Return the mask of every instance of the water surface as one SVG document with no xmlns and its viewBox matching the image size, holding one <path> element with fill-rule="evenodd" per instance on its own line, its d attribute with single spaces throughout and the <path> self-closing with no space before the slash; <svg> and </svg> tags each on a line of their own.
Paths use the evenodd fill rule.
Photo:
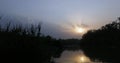
<svg viewBox="0 0 120 63">
<path fill-rule="evenodd" d="M 63 51 L 60 57 L 61 58 L 55 58 L 52 60 L 56 63 L 104 63 L 99 61 L 98 60 L 92 61 L 91 62 L 90 58 L 85 55 L 83 51 L 79 50 L 74 51 L 70 50 L 66 50 L 64 51 Z"/>
</svg>

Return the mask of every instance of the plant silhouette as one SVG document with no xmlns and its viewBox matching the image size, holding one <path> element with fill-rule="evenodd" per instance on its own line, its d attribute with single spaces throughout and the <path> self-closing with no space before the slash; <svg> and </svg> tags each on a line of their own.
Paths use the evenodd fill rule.
<svg viewBox="0 0 120 63">
<path fill-rule="evenodd" d="M 119 63 L 120 61 L 119 62 L 119 57 L 120 53 L 119 55 L 120 43 L 120 18 L 118 18 L 118 20 L 111 22 L 113 23 L 107 24 L 104 26 L 103 26 L 99 29 L 95 30 L 91 30 L 89 31 L 85 34 L 83 36 L 81 40 L 81 41 L 80 45 L 83 50 L 84 52 L 85 50 L 86 55 L 87 55 L 92 58 L 94 59 L 96 58 L 103 61 L 106 61 L 114 63 Z"/>
<path fill-rule="evenodd" d="M 62 51 L 62 49 L 59 41 L 49 36 L 47 36 L 41 35 L 40 30 L 41 32 L 41 23 L 40 23 L 37 25 L 32 25 L 29 27 L 23 27 L 22 24 L 18 25 L 12 25 L 11 21 L 10 23 L 9 21 L 8 24 L 4 27 L 3 28 L 1 24 L 0 25 L 0 59 L 1 57 L 0 62 L 4 63 L 8 62 L 17 63 L 24 63 L 22 62 L 29 63 L 48 63 L 52 62 L 50 60 L 52 56 L 56 57 L 59 56 L 59 55 Z M 0 22 L 2 22 L 2 20 L 0 20 Z M 2 19 L 1 17 L 0 19 Z"/>
</svg>

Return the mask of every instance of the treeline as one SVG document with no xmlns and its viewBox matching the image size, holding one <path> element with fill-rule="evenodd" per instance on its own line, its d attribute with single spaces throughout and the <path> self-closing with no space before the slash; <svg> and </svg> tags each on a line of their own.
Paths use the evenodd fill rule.
<svg viewBox="0 0 120 63">
<path fill-rule="evenodd" d="M 60 42 L 63 48 L 63 50 L 79 50 L 80 48 L 79 43 L 80 45 L 80 39 L 61 39 Z"/>
<path fill-rule="evenodd" d="M 51 60 L 51 57 L 58 57 L 61 52 L 62 52 L 62 48 L 60 42 L 60 41 L 55 39 L 50 36 L 45 36 L 40 33 L 41 29 L 41 24 L 35 25 L 31 25 L 28 27 L 26 27 L 22 25 L 11 25 L 13 24 L 9 22 L 7 25 L 2 24 L 0 24 L 0 59 L 1 57 L 0 61 L 1 63 L 5 62 L 4 63 L 8 62 L 17 63 L 25 63 L 23 62 L 28 63 L 48 63 L 53 62 L 49 60 Z M 0 22 L 2 22 L 1 19 Z M 4 25 L 4 27 L 2 26 Z"/>
<path fill-rule="evenodd" d="M 120 61 L 119 62 L 120 51 L 119 53 L 120 45 L 120 18 L 117 19 L 119 20 L 114 21 L 111 23 L 107 24 L 104 26 L 103 26 L 99 29 L 95 30 L 91 30 L 89 31 L 85 34 L 83 36 L 81 40 L 81 41 L 80 45 L 83 50 L 86 54 L 87 55 L 93 59 L 97 58 L 98 59 L 103 61 L 107 61 L 113 63 L 119 63 Z"/>
</svg>

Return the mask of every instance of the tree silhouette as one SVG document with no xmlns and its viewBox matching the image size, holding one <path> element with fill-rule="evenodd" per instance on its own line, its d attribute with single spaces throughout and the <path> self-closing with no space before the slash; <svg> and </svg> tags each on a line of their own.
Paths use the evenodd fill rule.
<svg viewBox="0 0 120 63">
<path fill-rule="evenodd" d="M 113 23 L 107 24 L 106 25 L 101 27 L 100 29 L 96 30 L 91 30 L 89 31 L 85 34 L 83 36 L 81 40 L 81 41 L 80 45 L 83 50 L 85 51 L 86 55 L 87 55 L 92 58 L 95 59 L 95 58 L 99 59 L 103 61 L 106 61 L 116 63 L 120 62 L 119 59 L 118 60 L 120 53 L 119 55 L 120 43 L 120 18 L 118 18 L 118 20 L 111 22 Z"/>
</svg>

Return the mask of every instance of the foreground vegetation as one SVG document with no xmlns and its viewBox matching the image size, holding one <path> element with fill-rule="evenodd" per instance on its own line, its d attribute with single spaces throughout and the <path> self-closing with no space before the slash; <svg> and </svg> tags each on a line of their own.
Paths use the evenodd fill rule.
<svg viewBox="0 0 120 63">
<path fill-rule="evenodd" d="M 4 24 L 0 24 L 0 59 L 1 57 L 0 61 L 1 63 L 5 62 L 4 63 L 8 62 L 17 63 L 50 63 L 53 61 L 50 61 L 51 57 L 58 57 L 59 55 L 62 51 L 62 49 L 59 41 L 49 36 L 45 36 L 41 35 L 40 31 L 41 29 L 41 24 L 35 25 L 36 26 L 32 25 L 29 25 L 31 26 L 27 27 L 20 25 L 11 25 L 13 24 L 9 22 L 8 24 L 3 27 L 2 25 Z M 2 22 L 1 20 L 0 22 Z"/>
<path fill-rule="evenodd" d="M 95 58 L 103 61 L 107 61 L 113 63 L 119 63 L 120 61 L 119 62 L 120 51 L 119 53 L 120 45 L 120 19 L 119 17 L 117 21 L 113 21 L 113 22 L 109 24 L 105 24 L 107 25 L 101 27 L 100 29 L 96 30 L 91 30 L 87 32 L 87 33 L 82 36 L 84 37 L 82 37 L 80 45 L 82 49 L 86 54 L 88 56 L 93 59 L 95 59 Z"/>
</svg>

